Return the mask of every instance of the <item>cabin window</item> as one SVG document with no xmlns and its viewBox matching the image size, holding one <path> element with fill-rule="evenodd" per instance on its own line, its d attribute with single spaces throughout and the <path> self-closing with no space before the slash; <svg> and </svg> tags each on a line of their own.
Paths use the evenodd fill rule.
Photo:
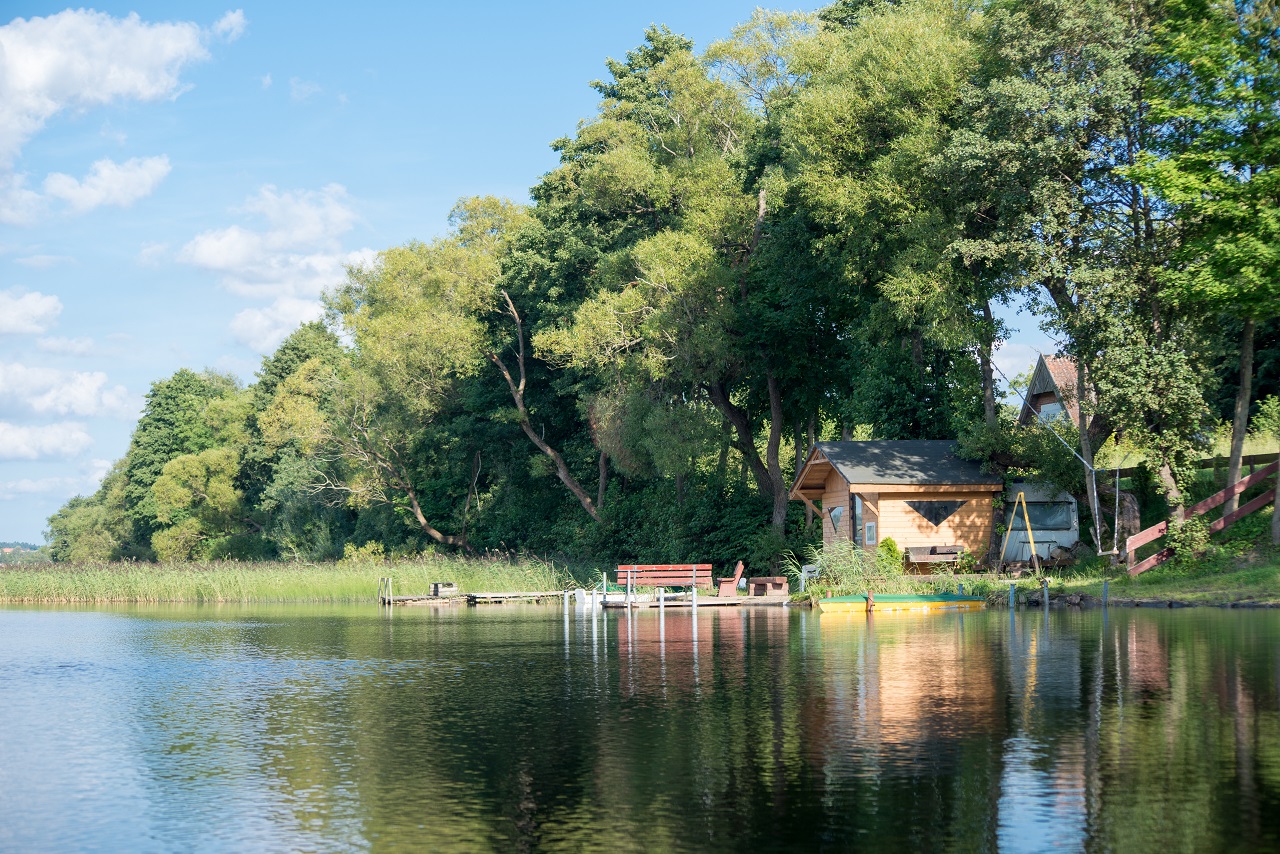
<svg viewBox="0 0 1280 854">
<path fill-rule="evenodd" d="M 867 546 L 872 546 L 877 544 L 877 526 L 875 522 L 865 522 L 865 542 Z"/>
<path fill-rule="evenodd" d="M 854 510 L 854 517 L 852 521 L 852 527 L 854 542 L 859 545 L 865 545 L 863 538 L 863 503 L 861 497 L 855 494 L 853 498 Z"/>
<path fill-rule="evenodd" d="M 1064 413 L 1064 408 L 1062 404 L 1057 402 L 1043 404 L 1039 411 L 1038 416 L 1040 423 L 1046 423 L 1054 420 Z"/>
<path fill-rule="evenodd" d="M 1033 531 L 1070 530 L 1074 529 L 1073 508 L 1070 502 L 1057 502 L 1035 503 L 1027 502 L 1026 507 Z M 1020 507 L 1014 514 L 1009 527 L 1014 531 L 1025 531 L 1026 523 Z"/>
</svg>

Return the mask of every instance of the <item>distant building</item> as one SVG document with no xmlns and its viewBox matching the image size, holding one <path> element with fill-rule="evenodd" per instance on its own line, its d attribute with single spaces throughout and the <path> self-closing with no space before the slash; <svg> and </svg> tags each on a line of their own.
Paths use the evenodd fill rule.
<svg viewBox="0 0 1280 854">
<path fill-rule="evenodd" d="M 899 549 L 958 546 L 981 558 L 987 554 L 993 528 L 993 502 L 1003 488 L 1002 478 L 983 473 L 979 464 L 956 456 L 954 442 L 949 440 L 909 440 L 901 441 L 851 441 L 815 443 L 797 477 L 789 495 L 818 509 L 814 502 L 820 502 L 824 545 L 849 540 L 873 550 L 884 537 L 893 538 Z"/>
<path fill-rule="evenodd" d="M 1041 356 L 1034 369 L 1017 423 L 1024 425 L 1034 420 L 1047 421 L 1065 415 L 1074 424 L 1078 424 L 1079 416 L 1076 363 L 1069 357 Z"/>
</svg>

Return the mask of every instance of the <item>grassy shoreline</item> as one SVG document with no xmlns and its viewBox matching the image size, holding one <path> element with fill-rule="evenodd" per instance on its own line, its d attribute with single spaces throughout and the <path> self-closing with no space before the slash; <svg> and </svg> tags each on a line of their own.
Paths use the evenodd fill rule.
<svg viewBox="0 0 1280 854">
<path fill-rule="evenodd" d="M 375 601 L 379 578 L 391 577 L 396 594 L 428 593 L 431 582 L 456 582 L 461 592 L 517 592 L 558 590 L 575 583 L 569 570 L 536 560 L 513 562 L 430 556 L 412 561 L 351 561 L 314 565 L 282 563 L 202 562 L 167 564 L 118 563 L 25 565 L 0 568 L 0 603 L 21 604 L 125 603 L 354 603 Z"/>
</svg>

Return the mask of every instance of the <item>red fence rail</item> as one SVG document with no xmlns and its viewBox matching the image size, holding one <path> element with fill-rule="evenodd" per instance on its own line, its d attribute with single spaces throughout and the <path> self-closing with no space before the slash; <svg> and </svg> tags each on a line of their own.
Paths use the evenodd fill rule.
<svg viewBox="0 0 1280 854">
<path fill-rule="evenodd" d="M 1136 549 L 1157 540 L 1168 532 L 1168 522 L 1161 522 L 1128 538 L 1126 544 L 1128 575 L 1136 576 L 1165 562 L 1175 554 L 1174 548 L 1165 548 L 1141 561 L 1136 562 Z M 1184 518 L 1193 518 L 1221 505 L 1234 495 L 1238 495 L 1280 471 L 1280 461 L 1276 461 L 1187 509 Z M 1277 489 L 1273 488 L 1248 502 L 1232 513 L 1213 521 L 1209 527 L 1210 533 L 1216 533 L 1226 529 L 1240 519 L 1262 508 L 1276 500 Z"/>
</svg>

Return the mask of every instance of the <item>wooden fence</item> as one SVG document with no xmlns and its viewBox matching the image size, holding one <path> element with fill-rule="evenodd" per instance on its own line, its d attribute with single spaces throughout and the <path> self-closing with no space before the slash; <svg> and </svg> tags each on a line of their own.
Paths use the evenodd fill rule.
<svg viewBox="0 0 1280 854">
<path fill-rule="evenodd" d="M 1126 541 L 1128 575 L 1134 576 L 1160 565 L 1174 556 L 1174 548 L 1167 547 L 1136 563 L 1136 549 L 1154 541 L 1168 532 L 1167 520 L 1129 537 Z M 1280 460 L 1259 470 L 1221 491 L 1187 509 L 1183 518 L 1193 518 L 1221 505 L 1233 495 L 1238 495 L 1280 471 Z M 1209 532 L 1214 533 L 1224 530 L 1240 519 L 1262 508 L 1276 500 L 1277 488 L 1273 487 L 1241 506 L 1234 512 L 1213 521 L 1209 527 Z M 1264 455 L 1268 459 L 1275 455 Z"/>
<path fill-rule="evenodd" d="M 1245 455 L 1241 458 L 1241 468 L 1263 465 L 1275 460 L 1277 455 L 1273 453 Z M 1225 457 L 1216 457 L 1201 460 L 1196 462 L 1193 467 L 1200 470 L 1211 469 L 1221 467 L 1226 468 L 1229 459 Z M 1129 478 L 1135 476 L 1140 471 L 1141 465 L 1119 469 L 1119 478 Z M 1102 475 L 1104 471 L 1110 476 L 1114 477 L 1115 471 L 1098 468 L 1098 474 Z"/>
</svg>

